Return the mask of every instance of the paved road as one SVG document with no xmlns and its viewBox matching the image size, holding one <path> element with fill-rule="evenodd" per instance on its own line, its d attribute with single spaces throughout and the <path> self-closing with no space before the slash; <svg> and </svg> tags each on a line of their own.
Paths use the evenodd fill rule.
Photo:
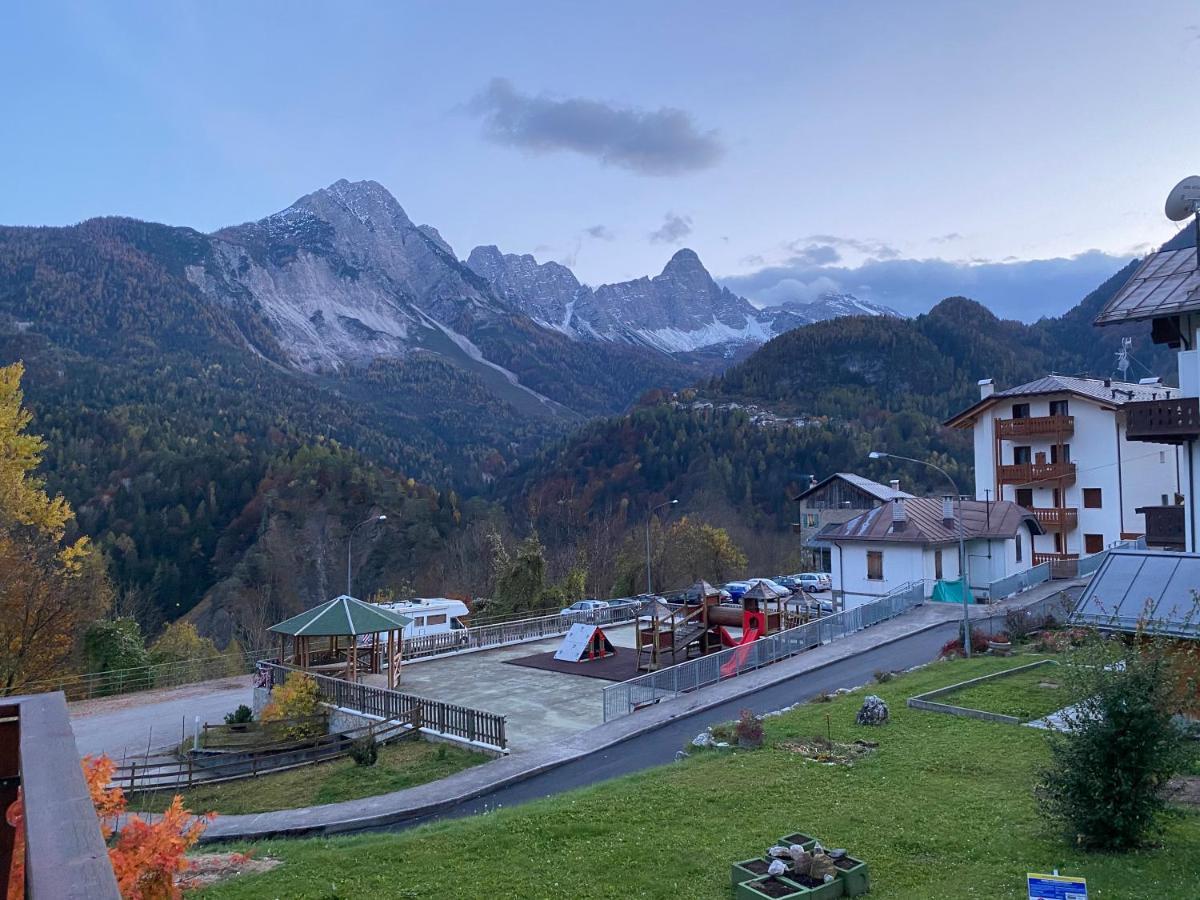
<svg viewBox="0 0 1200 900">
<path fill-rule="evenodd" d="M 570 762 L 511 786 L 471 799 L 440 813 L 373 830 L 397 831 L 435 820 L 473 815 L 501 806 L 508 807 L 673 761 L 676 752 L 710 723 L 736 718 L 740 710 L 749 707 L 759 714 L 784 707 L 841 688 L 849 688 L 869 682 L 877 671 L 906 669 L 935 659 L 944 643 L 959 633 L 957 622 L 943 625 L 768 687 L 758 692 L 676 720 L 657 729 L 580 760 Z M 983 625 L 983 619 L 973 619 L 973 625 Z"/>
<path fill-rule="evenodd" d="M 224 715 L 243 703 L 250 705 L 252 696 L 250 675 L 186 687 L 70 704 L 71 725 L 80 755 L 106 753 L 119 763 L 125 754 L 145 754 L 148 745 L 154 750 L 177 745 L 180 741 L 182 723 L 186 719 L 189 736 L 196 716 L 203 722 L 222 722 Z"/>
</svg>

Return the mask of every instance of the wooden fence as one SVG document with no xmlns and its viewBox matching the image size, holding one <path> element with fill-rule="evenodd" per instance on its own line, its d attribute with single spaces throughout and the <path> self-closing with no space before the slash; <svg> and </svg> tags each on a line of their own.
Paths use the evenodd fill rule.
<svg viewBox="0 0 1200 900">
<path fill-rule="evenodd" d="M 322 701 L 341 708 L 390 720 L 409 721 L 414 715 L 419 718 L 420 726 L 443 735 L 464 739 L 502 751 L 506 750 L 505 716 L 441 701 L 403 693 L 379 687 L 308 673 L 318 684 Z M 265 676 L 265 686 L 273 687 L 282 683 L 289 673 L 297 670 L 271 662 L 263 662 L 258 665 Z"/>
</svg>

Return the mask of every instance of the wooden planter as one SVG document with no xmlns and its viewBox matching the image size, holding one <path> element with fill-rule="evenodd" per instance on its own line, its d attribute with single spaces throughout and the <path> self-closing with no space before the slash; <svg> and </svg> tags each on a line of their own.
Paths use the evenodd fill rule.
<svg viewBox="0 0 1200 900">
<path fill-rule="evenodd" d="M 988 645 L 989 652 L 1001 656 L 1011 656 L 1012 646 L 1011 642 L 1001 642 L 989 640 Z"/>
</svg>

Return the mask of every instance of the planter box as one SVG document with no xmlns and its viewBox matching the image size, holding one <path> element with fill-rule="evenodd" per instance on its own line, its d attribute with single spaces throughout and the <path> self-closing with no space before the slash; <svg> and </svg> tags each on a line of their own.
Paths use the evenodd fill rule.
<svg viewBox="0 0 1200 900">
<path fill-rule="evenodd" d="M 736 900 L 765 900 L 765 898 L 794 898 L 794 900 L 808 900 L 816 895 L 809 890 L 792 881 L 785 876 L 774 877 L 764 876 L 736 885 L 734 893 Z M 785 892 L 777 890 L 769 892 L 760 889 L 770 877 L 776 885 L 781 884 L 791 888 L 792 892 Z"/>
<path fill-rule="evenodd" d="M 845 882 L 839 877 L 835 877 L 832 881 L 809 888 L 804 888 L 806 900 L 833 900 L 844 896 L 846 888 Z"/>
<path fill-rule="evenodd" d="M 795 832 L 779 839 L 778 844 L 785 847 L 789 847 L 794 844 L 799 844 L 804 850 L 811 850 L 816 841 L 815 837 L 799 832 Z"/>
<path fill-rule="evenodd" d="M 762 877 L 766 874 L 766 868 L 769 864 L 769 860 L 764 857 L 757 858 L 734 863 L 731 867 L 731 884 L 735 888 L 742 883 Z"/>
<path fill-rule="evenodd" d="M 868 867 L 866 863 L 855 858 L 847 856 L 837 862 L 839 871 L 839 879 L 845 883 L 845 896 L 852 897 L 858 896 L 868 893 L 870 888 Z M 845 864 L 852 864 L 845 868 Z"/>
</svg>

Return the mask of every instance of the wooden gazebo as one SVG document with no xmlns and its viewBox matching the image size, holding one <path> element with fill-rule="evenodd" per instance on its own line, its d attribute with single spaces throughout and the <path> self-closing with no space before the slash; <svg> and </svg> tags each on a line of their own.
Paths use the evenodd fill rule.
<svg viewBox="0 0 1200 900">
<path fill-rule="evenodd" d="M 402 629 L 413 621 L 408 617 L 342 594 L 327 602 L 270 627 L 270 631 L 280 636 L 280 661 L 316 674 L 331 675 L 355 682 L 360 674 L 380 674 L 386 661 L 388 688 L 395 688 L 402 659 Z M 288 642 L 291 637 L 290 656 Z"/>
</svg>

